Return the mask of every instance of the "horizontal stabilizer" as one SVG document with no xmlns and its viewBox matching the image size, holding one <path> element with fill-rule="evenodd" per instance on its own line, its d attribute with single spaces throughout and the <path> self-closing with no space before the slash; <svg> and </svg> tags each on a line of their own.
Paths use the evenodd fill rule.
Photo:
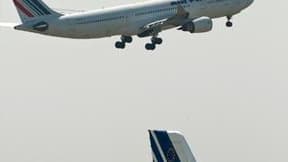
<svg viewBox="0 0 288 162">
<path fill-rule="evenodd" d="M 58 11 L 56 12 L 64 14 L 68 14 L 77 13 L 84 12 L 87 10 L 81 10 L 71 9 L 57 8 L 53 8 L 53 10 Z"/>
<path fill-rule="evenodd" d="M 13 28 L 18 25 L 20 24 L 15 23 L 1 22 L 0 23 L 0 27 L 4 27 Z"/>
</svg>

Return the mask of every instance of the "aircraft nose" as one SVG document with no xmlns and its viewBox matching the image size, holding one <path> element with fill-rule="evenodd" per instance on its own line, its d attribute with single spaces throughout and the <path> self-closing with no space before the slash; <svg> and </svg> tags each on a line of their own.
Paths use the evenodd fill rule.
<svg viewBox="0 0 288 162">
<path fill-rule="evenodd" d="M 255 1 L 253 0 L 248 0 L 248 2 L 247 6 L 249 6 Z"/>
</svg>

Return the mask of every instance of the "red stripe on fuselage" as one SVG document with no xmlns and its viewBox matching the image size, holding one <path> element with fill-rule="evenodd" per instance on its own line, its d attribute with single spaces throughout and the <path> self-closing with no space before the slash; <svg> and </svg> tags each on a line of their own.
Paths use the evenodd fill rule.
<svg viewBox="0 0 288 162">
<path fill-rule="evenodd" d="M 21 2 L 20 4 L 17 0 L 13 0 L 17 8 L 21 10 L 23 13 L 29 17 L 34 17 L 33 14 L 22 5 L 21 6 Z"/>
</svg>

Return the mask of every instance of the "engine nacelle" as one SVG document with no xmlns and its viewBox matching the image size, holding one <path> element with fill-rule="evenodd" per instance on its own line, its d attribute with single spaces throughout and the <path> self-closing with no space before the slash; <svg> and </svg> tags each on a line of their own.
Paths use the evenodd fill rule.
<svg viewBox="0 0 288 162">
<path fill-rule="evenodd" d="M 185 24 L 180 28 L 179 29 L 184 31 L 188 31 L 192 33 L 201 33 L 211 31 L 213 26 L 213 22 L 212 22 L 211 18 L 207 17 L 201 17 L 196 19 L 195 19 Z"/>
</svg>

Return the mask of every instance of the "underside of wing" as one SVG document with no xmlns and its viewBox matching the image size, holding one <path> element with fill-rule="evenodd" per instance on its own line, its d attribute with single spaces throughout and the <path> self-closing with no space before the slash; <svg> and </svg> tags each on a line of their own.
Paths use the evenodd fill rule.
<svg viewBox="0 0 288 162">
<path fill-rule="evenodd" d="M 182 25 L 186 22 L 189 16 L 189 13 L 180 5 L 178 5 L 177 9 L 177 13 L 173 16 L 169 18 L 164 19 L 156 21 L 153 22 L 146 25 L 142 27 L 140 34 L 137 35 L 140 37 L 148 37 L 146 36 L 156 35 L 164 29 L 167 28 L 172 27 L 176 27 Z"/>
</svg>

